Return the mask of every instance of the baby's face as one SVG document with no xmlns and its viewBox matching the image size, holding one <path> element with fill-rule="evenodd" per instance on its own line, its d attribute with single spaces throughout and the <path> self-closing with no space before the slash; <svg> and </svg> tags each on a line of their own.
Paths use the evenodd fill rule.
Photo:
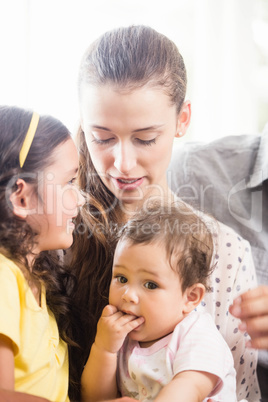
<svg viewBox="0 0 268 402">
<path fill-rule="evenodd" d="M 184 307 L 186 295 L 182 295 L 180 279 L 178 273 L 172 269 L 166 256 L 166 252 L 163 246 L 158 244 L 140 245 L 130 245 L 128 242 L 124 241 L 118 244 L 115 252 L 113 268 L 113 275 L 110 287 L 109 303 L 115 306 L 124 313 L 134 315 L 138 317 L 142 316 L 145 320 L 143 324 L 129 334 L 129 337 L 140 342 L 142 346 L 148 346 L 173 331 L 176 325 L 182 320 L 185 315 Z"/>
</svg>

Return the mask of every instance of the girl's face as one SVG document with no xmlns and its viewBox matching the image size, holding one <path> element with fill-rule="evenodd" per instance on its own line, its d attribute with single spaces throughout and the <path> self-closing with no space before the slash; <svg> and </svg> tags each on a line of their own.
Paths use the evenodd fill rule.
<svg viewBox="0 0 268 402">
<path fill-rule="evenodd" d="M 103 182 L 114 195 L 125 204 L 137 204 L 149 195 L 166 195 L 168 191 L 166 173 L 170 160 L 174 138 L 181 129 L 181 114 L 177 115 L 175 105 L 171 105 L 169 97 L 162 91 L 145 87 L 127 92 L 123 92 L 111 86 L 107 85 L 100 87 L 86 85 L 82 88 L 81 101 L 81 123 L 86 139 L 87 146 L 93 163 L 96 170 Z"/>
<path fill-rule="evenodd" d="M 74 224 L 71 220 L 78 215 L 78 208 L 84 204 L 84 199 L 74 183 L 78 169 L 78 157 L 76 148 L 72 138 L 55 148 L 53 155 L 54 163 L 49 166 L 41 173 L 42 177 L 40 178 L 38 192 L 40 196 L 35 205 L 35 213 L 31 215 L 27 218 L 28 222 L 38 233 L 37 240 L 38 244 L 36 252 L 39 252 L 44 250 L 63 249 L 70 247 L 73 241 L 73 236 Z"/>
<path fill-rule="evenodd" d="M 186 316 L 187 292 L 182 293 L 180 277 L 171 267 L 167 258 L 165 248 L 158 244 L 145 244 L 131 245 L 124 241 L 118 243 L 115 253 L 114 259 L 112 280 L 110 286 L 109 303 L 117 307 L 119 311 L 139 317 L 142 316 L 145 320 L 143 324 L 129 333 L 129 337 L 140 342 L 145 346 L 149 346 L 150 344 L 172 332 L 177 324 Z"/>
</svg>

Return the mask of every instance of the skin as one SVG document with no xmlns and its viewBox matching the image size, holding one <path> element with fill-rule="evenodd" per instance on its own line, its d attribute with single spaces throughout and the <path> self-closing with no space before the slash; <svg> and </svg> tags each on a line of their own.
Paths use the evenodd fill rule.
<svg viewBox="0 0 268 402">
<path fill-rule="evenodd" d="M 173 331 L 176 325 L 199 304 L 206 290 L 202 284 L 195 284 L 182 293 L 180 277 L 177 272 L 172 269 L 166 257 L 166 252 L 163 246 L 156 244 L 146 245 L 142 244 L 134 245 L 124 241 L 119 243 L 115 251 L 112 280 L 110 286 L 109 305 L 105 307 L 98 323 L 96 338 L 82 376 L 82 392 L 83 400 L 96 401 L 115 397 L 117 393 L 116 373 L 117 361 L 117 353 L 121 347 L 127 335 L 132 339 L 138 341 L 141 347 L 147 348 Z M 202 401 L 213 389 L 217 381 L 217 377 L 208 373 L 193 371 L 185 371 L 176 375 L 160 392 L 155 400 L 159 402 L 170 401 Z M 100 378 L 105 378 L 105 384 L 102 382 L 100 387 Z"/>
<path fill-rule="evenodd" d="M 44 170 L 44 180 L 41 182 L 39 191 L 42 201 L 35 200 L 35 213 L 27 217 L 28 222 L 32 227 L 36 227 L 39 233 L 37 240 L 38 242 L 37 253 L 44 250 L 63 249 L 69 248 L 72 245 L 74 225 L 72 219 L 76 217 L 80 207 L 84 204 L 85 200 L 76 186 L 75 182 L 78 170 L 78 157 L 76 148 L 72 139 L 69 139 L 58 147 L 54 152 L 54 158 L 55 162 Z"/>
<path fill-rule="evenodd" d="M 123 214 L 136 209 L 150 196 L 156 195 L 166 197 L 171 194 L 167 184 L 166 173 L 170 160 L 174 137 L 185 133 L 190 121 L 191 110 L 189 102 L 185 102 L 179 115 L 177 114 L 175 105 L 171 105 L 169 97 L 160 89 L 143 87 L 129 92 L 121 92 L 115 87 L 108 85 L 97 87 L 85 85 L 82 90 L 81 97 L 81 124 L 84 131 L 89 152 L 96 170 L 103 182 L 120 201 Z"/>
<path fill-rule="evenodd" d="M 18 392 L 10 391 L 2 389 L 2 391 L 0 388 L 0 402 L 49 402 L 47 399 L 38 397 L 31 395 Z M 120 402 L 129 402 L 134 401 L 136 400 L 126 397 L 120 399 Z M 119 401 L 119 399 L 115 399 L 117 400 L 109 400 L 109 402 L 115 402 Z M 101 401 L 104 402 L 106 401 Z"/>
<path fill-rule="evenodd" d="M 268 349 L 268 286 L 263 285 L 249 291 L 243 294 L 238 298 L 234 302 L 232 306 L 230 306 L 230 313 L 236 317 L 240 318 L 242 322 L 238 328 L 242 331 L 247 331 L 251 337 L 251 342 L 248 342 L 247 346 L 250 347 L 260 349 Z"/>
</svg>

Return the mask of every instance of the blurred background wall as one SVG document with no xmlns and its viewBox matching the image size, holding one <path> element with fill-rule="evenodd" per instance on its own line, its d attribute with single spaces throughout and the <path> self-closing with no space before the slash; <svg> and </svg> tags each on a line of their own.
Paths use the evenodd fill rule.
<svg viewBox="0 0 268 402">
<path fill-rule="evenodd" d="M 187 98 L 192 101 L 192 122 L 186 140 L 211 140 L 225 135 L 261 132 L 268 117 L 268 0 L 79 0 L 0 0 L 0 103 L 20 106 L 33 109 L 41 113 L 49 113 L 61 119 L 71 131 L 75 132 L 79 115 L 76 86 L 78 68 L 82 55 L 89 44 L 102 33 L 115 27 L 133 24 L 142 24 L 149 25 L 171 38 L 177 45 L 184 58 L 188 73 L 188 91 Z"/>
</svg>

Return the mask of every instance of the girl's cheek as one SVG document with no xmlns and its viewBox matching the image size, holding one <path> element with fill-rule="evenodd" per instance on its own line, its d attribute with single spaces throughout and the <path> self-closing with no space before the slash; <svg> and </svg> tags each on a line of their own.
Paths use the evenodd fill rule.
<svg viewBox="0 0 268 402">
<path fill-rule="evenodd" d="M 69 214 L 76 214 L 78 203 L 79 205 L 79 198 L 77 193 L 76 190 L 70 189 L 66 190 L 65 190 L 62 195 L 62 199 L 60 201 L 62 205 L 62 209 L 64 213 Z"/>
</svg>

